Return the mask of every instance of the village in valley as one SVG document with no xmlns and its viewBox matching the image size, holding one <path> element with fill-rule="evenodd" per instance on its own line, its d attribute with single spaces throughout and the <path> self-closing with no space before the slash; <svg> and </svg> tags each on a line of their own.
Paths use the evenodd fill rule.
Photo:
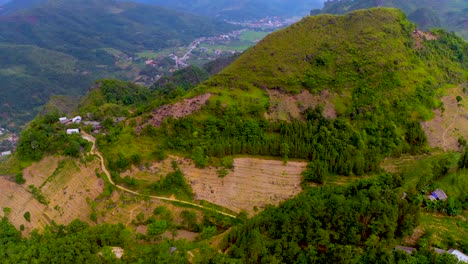
<svg viewBox="0 0 468 264">
<path fill-rule="evenodd" d="M 16 149 L 16 148 L 18 141 L 18 135 L 4 128 L 0 127 L 0 159 L 10 156 Z"/>
<path fill-rule="evenodd" d="M 194 40 L 188 46 L 180 47 L 174 47 L 162 50 L 152 50 L 139 53 L 136 58 L 132 58 L 134 61 L 139 63 L 143 69 L 135 80 L 136 83 L 148 86 L 164 76 L 190 65 L 201 66 L 209 62 L 220 58 L 227 57 L 240 53 L 254 45 L 270 33 L 279 29 L 297 22 L 301 18 L 266 17 L 258 20 L 238 21 L 225 21 L 225 22 L 242 27 L 240 29 L 227 33 L 215 36 L 203 37 Z"/>
</svg>

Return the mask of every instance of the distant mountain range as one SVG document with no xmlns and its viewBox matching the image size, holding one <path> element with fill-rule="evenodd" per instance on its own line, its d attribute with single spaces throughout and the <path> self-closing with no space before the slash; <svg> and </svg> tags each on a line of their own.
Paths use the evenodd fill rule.
<svg viewBox="0 0 468 264">
<path fill-rule="evenodd" d="M 430 28 L 438 28 L 442 27 L 448 30 L 455 31 L 467 40 L 468 38 L 468 1 L 464 0 L 356 0 L 352 1 L 346 0 L 331 0 L 325 1 L 323 9 L 315 9 L 311 11 L 311 15 L 322 14 L 344 14 L 359 9 L 364 9 L 381 6 L 386 7 L 394 7 L 403 10 L 411 21 L 416 22 L 420 28 L 426 30 Z"/>
<path fill-rule="evenodd" d="M 235 29 L 232 25 L 217 21 L 159 7 L 133 3 L 118 2 L 110 0 L 51 0 L 40 3 L 35 0 L 16 0 L 4 6 L 6 11 L 13 7 L 26 6 L 34 6 L 34 8 L 0 16 L 0 79 L 2 80 L 0 92 L 0 125 L 23 123 L 31 119 L 36 113 L 35 108 L 44 104 L 52 94 L 64 94 L 73 95 L 82 94 L 95 79 L 106 77 L 132 78 L 136 70 L 131 67 L 133 54 L 146 50 L 155 50 L 189 43 L 195 38 L 223 33 Z M 117 60 L 124 62 L 118 65 Z"/>
<path fill-rule="evenodd" d="M 210 1 L 204 0 L 173 0 L 169 1 L 165 0 L 135 0 L 133 1 L 149 4 L 158 5 L 185 11 L 204 16 L 217 17 L 224 19 L 242 20 L 247 19 L 253 19 L 271 16 L 281 16 L 285 17 L 298 16 L 305 16 L 311 8 L 319 8 L 324 5 L 322 0 L 239 0 L 241 1 L 223 0 Z"/>
</svg>

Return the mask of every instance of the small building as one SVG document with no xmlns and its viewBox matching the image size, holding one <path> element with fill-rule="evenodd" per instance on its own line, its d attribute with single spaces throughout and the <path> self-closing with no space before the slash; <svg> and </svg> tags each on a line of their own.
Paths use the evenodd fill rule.
<svg viewBox="0 0 468 264">
<path fill-rule="evenodd" d="M 442 189 L 439 188 L 437 189 L 433 192 L 431 194 L 435 199 L 445 201 L 448 197 Z"/>
<path fill-rule="evenodd" d="M 457 257 L 460 262 L 463 262 L 468 263 L 468 256 L 461 252 L 455 249 L 451 249 L 447 251 L 448 253 L 453 255 Z"/>
<path fill-rule="evenodd" d="M 67 122 L 68 122 L 68 118 L 66 117 L 60 117 L 59 120 L 59 122 L 63 124 Z"/>
<path fill-rule="evenodd" d="M 100 128 L 100 122 L 94 121 L 84 121 L 83 124 L 85 125 L 89 125 L 93 127 L 94 128 Z"/>
<path fill-rule="evenodd" d="M 73 123 L 77 123 L 77 124 L 81 123 L 82 119 L 82 117 L 81 116 L 77 116 L 73 118 L 72 121 Z"/>
<path fill-rule="evenodd" d="M 439 248 L 434 248 L 434 251 L 439 254 L 444 254 L 448 252 L 444 250 Z"/>
<path fill-rule="evenodd" d="M 5 157 L 3 156 L 8 156 L 12 155 L 12 152 L 10 151 L 3 151 L 5 152 L 1 152 L 0 155 L 0 156 Z"/>
<path fill-rule="evenodd" d="M 79 134 L 80 132 L 80 130 L 78 129 L 67 129 L 66 132 L 68 135 L 75 134 Z"/>
<path fill-rule="evenodd" d="M 395 250 L 399 250 L 403 251 L 408 254 L 412 254 L 415 250 L 416 252 L 416 249 L 411 247 L 399 246 L 395 246 Z"/>
</svg>

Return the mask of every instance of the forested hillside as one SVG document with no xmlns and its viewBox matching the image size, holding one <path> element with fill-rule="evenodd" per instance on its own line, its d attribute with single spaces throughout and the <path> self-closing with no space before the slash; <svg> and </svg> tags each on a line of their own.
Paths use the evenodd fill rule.
<svg viewBox="0 0 468 264">
<path fill-rule="evenodd" d="M 136 53 L 146 50 L 154 50 L 186 44 L 201 36 L 209 36 L 229 31 L 234 27 L 221 22 L 160 8 L 131 3 L 122 3 L 109 0 L 101 1 L 73 1 L 48 1 L 31 10 L 0 17 L 0 47 L 2 88 L 0 92 L 0 111 L 3 115 L 0 125 L 23 124 L 35 115 L 37 107 L 46 103 L 51 94 L 65 94 L 72 95 L 83 94 L 95 79 L 106 77 L 114 77 L 126 79 L 133 78 L 139 70 L 131 65 Z"/>
<path fill-rule="evenodd" d="M 11 262 L 44 258 L 58 244 L 68 252 L 84 252 L 76 255 L 64 254 L 67 260 L 103 263 L 109 255 L 97 259 L 96 254 L 110 246 L 120 246 L 128 253 L 120 260 L 125 263 L 142 262 L 250 263 L 458 263 L 453 255 L 435 253 L 434 248 L 468 250 L 468 227 L 466 223 L 468 200 L 466 135 L 458 135 L 458 143 L 450 152 L 447 148 L 431 149 L 421 122 L 432 120 L 437 113 L 447 111 L 450 127 L 463 115 L 468 77 L 468 43 L 455 34 L 442 30 L 422 33 L 398 9 L 377 8 L 341 15 L 321 15 L 305 18 L 293 25 L 270 35 L 248 50 L 224 70 L 194 88 L 195 83 L 206 78 L 206 71 L 191 67 L 159 82 L 153 89 L 118 80 L 99 80 L 81 102 L 74 113 L 83 117 L 83 123 L 59 123 L 60 111 L 52 109 L 35 119 L 22 134 L 16 155 L 8 163 L 17 183 L 24 184 L 23 173 L 29 164 L 57 155 L 71 159 L 83 169 L 95 159 L 102 159 L 102 172 L 96 169 L 96 176 L 103 180 L 102 195 L 89 203 L 91 223 L 101 223 L 121 211 L 130 210 L 132 217 L 126 223 L 128 230 L 121 225 L 99 225 L 91 227 L 77 221 L 67 226 L 54 225 L 42 234 L 32 233 L 30 238 L 21 238 L 5 218 L 0 229 L 0 238 L 8 242 L 0 247 L 0 252 Z M 250 215 L 241 210 L 235 212 L 200 199 L 193 187 L 210 173 L 224 185 L 233 174 L 238 156 L 253 159 L 277 159 L 286 169 L 289 163 L 304 164 L 295 187 L 297 197 L 286 197 L 278 206 L 253 207 Z M 193 243 L 175 242 L 176 232 L 184 230 L 199 233 Z M 160 196 L 181 199 L 171 205 L 171 210 L 151 204 Z M 449 197 L 445 200 L 428 198 L 436 188 L 443 188 Z M 414 247 L 413 255 L 394 249 L 398 244 Z M 206 197 L 220 191 L 203 181 Z M 52 182 L 60 171 L 58 166 L 42 185 Z M 30 254 L 16 254 L 26 245 L 34 246 Z M 35 199 L 42 198 L 41 189 L 29 188 Z M 195 176 L 191 179 L 183 173 L 183 166 L 189 167 Z M 66 134 L 67 128 L 80 128 L 82 134 Z M 247 171 L 248 185 L 256 186 L 256 179 Z M 291 181 L 284 168 L 279 168 L 281 178 Z M 164 231 L 175 232 L 171 239 L 162 239 Z M 444 105 L 441 98 L 448 95 L 453 105 Z M 108 237 L 110 229 L 119 235 L 112 239 Z M 82 241 L 83 248 L 76 249 L 76 241 Z M 158 241 L 162 243 L 153 245 L 143 241 Z M 136 241 L 128 229 L 135 230 Z M 264 175 L 271 168 L 262 168 Z"/>
<path fill-rule="evenodd" d="M 325 1 L 323 9 L 313 9 L 311 15 L 322 14 L 342 14 L 356 10 L 377 7 L 394 7 L 403 10 L 411 21 L 416 22 L 421 29 L 426 30 L 433 28 L 444 28 L 448 30 L 457 32 L 458 34 L 466 39 L 468 38 L 468 2 L 464 1 L 456 0 L 438 1 L 440 0 L 401 0 L 397 1 L 391 0 L 359 0 L 355 1 L 339 0 Z"/>
</svg>

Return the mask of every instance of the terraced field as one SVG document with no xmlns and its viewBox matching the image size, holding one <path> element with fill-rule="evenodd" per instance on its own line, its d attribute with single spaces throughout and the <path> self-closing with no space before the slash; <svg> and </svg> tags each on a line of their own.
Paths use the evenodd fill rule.
<svg viewBox="0 0 468 264">
<path fill-rule="evenodd" d="M 35 228 L 41 229 L 52 221 L 61 224 L 66 224 L 75 219 L 80 219 L 90 223 L 89 216 L 91 210 L 86 199 L 93 200 L 103 191 L 104 183 L 100 178 L 96 177 L 95 170 L 99 170 L 99 162 L 95 160 L 86 164 L 81 164 L 79 160 L 56 157 L 48 157 L 40 162 L 36 163 L 24 170 L 25 184 L 19 185 L 4 177 L 0 177 L 0 207 L 4 208 L 7 207 L 12 209 L 8 219 L 18 228 L 24 224 L 26 234 Z M 39 190 L 48 204 L 40 203 L 29 187 L 31 184 Z M 29 211 L 31 215 L 30 222 L 26 221 L 24 214 Z"/>
<path fill-rule="evenodd" d="M 163 162 L 154 163 L 150 169 L 133 168 L 131 172 L 126 172 L 121 176 L 130 176 L 142 180 L 157 181 L 160 175 L 164 175 L 171 171 L 171 161 L 176 159 L 187 180 L 191 185 L 196 196 L 196 199 L 203 200 L 225 207 L 235 212 L 239 212 L 244 209 L 252 215 L 256 212 L 255 208 L 261 209 L 270 204 L 278 204 L 283 201 L 296 195 L 302 191 L 300 186 L 301 178 L 301 172 L 305 170 L 307 163 L 291 161 L 285 166 L 281 160 L 273 160 L 254 158 L 234 158 L 234 169 L 227 174 L 223 179 L 219 177 L 217 171 L 220 168 L 210 167 L 203 169 L 199 169 L 194 166 L 192 160 L 171 156 Z"/>
</svg>

